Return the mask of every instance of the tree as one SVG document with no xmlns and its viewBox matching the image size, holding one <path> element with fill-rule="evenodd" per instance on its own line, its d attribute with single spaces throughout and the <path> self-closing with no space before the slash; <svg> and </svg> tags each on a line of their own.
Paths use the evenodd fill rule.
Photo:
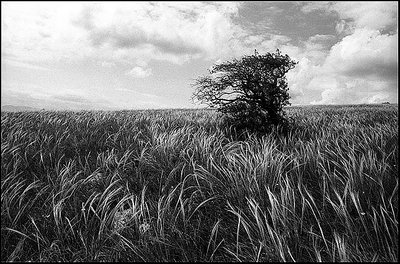
<svg viewBox="0 0 400 264">
<path fill-rule="evenodd" d="M 289 70 L 294 68 L 297 62 L 291 60 L 288 55 L 282 55 L 279 49 L 274 53 L 267 53 L 261 56 L 256 50 L 254 55 L 245 56 L 239 60 L 237 59 L 213 65 L 209 71 L 209 75 L 198 77 L 193 85 L 196 87 L 193 98 L 214 108 L 223 113 L 227 114 L 230 119 L 237 128 L 247 128 L 254 131 L 266 132 L 273 126 L 287 123 L 286 122 L 285 114 L 282 107 L 289 104 L 288 84 L 285 75 Z"/>
</svg>

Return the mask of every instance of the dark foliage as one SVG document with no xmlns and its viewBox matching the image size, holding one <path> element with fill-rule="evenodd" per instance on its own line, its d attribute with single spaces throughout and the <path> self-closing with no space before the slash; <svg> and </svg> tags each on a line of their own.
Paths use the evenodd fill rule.
<svg viewBox="0 0 400 264">
<path fill-rule="evenodd" d="M 214 65 L 209 71 L 209 75 L 199 77 L 194 84 L 196 88 L 193 98 L 205 103 L 223 113 L 227 114 L 227 123 L 239 130 L 246 129 L 263 133 L 269 131 L 274 126 L 279 126 L 284 127 L 287 123 L 283 109 L 284 105 L 290 105 L 289 101 L 288 84 L 285 75 L 289 70 L 294 68 L 296 64 L 288 55 L 282 55 L 278 49 L 275 53 L 268 53 L 261 56 L 256 50 L 254 55 L 248 56 Z"/>
</svg>

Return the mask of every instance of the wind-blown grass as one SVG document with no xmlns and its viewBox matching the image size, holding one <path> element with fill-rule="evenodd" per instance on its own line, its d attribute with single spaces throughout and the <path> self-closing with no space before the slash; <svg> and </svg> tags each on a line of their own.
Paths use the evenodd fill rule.
<svg viewBox="0 0 400 264">
<path fill-rule="evenodd" d="M 361 261 L 398 261 L 398 106 L 367 106 L 293 107 L 286 109 L 296 123 L 284 137 L 276 131 L 261 137 L 250 135 L 242 141 L 233 129 L 225 127 L 220 115 L 211 110 L 159 110 L 104 112 L 47 112 L 1 113 L 1 261 Z"/>
</svg>

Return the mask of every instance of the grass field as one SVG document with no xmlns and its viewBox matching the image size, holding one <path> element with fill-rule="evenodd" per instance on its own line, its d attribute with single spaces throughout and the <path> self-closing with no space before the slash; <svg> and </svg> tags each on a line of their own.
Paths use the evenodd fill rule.
<svg viewBox="0 0 400 264">
<path fill-rule="evenodd" d="M 398 105 L 361 105 L 357 106 L 338 106 L 290 107 L 286 112 L 297 122 L 285 137 L 275 132 L 261 137 L 250 136 L 240 141 L 231 129 L 224 127 L 219 114 L 210 110 L 161 110 L 102 112 L 45 112 L 1 113 L 1 261 L 320 261 L 398 261 Z"/>
</svg>

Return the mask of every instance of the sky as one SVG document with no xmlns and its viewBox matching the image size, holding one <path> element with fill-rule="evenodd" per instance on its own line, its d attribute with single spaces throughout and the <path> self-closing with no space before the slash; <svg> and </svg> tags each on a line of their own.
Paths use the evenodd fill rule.
<svg viewBox="0 0 400 264">
<path fill-rule="evenodd" d="M 190 100 L 195 88 L 191 85 L 197 77 L 208 74 L 208 69 L 214 64 L 253 54 L 255 49 L 261 54 L 279 49 L 299 63 L 287 75 L 291 105 L 380 103 L 385 102 L 398 103 L 398 2 L 294 2 L 225 2 L 68 2 L 9 2 L 1 1 L 1 105 L 27 106 L 55 110 L 102 110 L 174 108 L 196 108 L 205 106 Z"/>
</svg>

